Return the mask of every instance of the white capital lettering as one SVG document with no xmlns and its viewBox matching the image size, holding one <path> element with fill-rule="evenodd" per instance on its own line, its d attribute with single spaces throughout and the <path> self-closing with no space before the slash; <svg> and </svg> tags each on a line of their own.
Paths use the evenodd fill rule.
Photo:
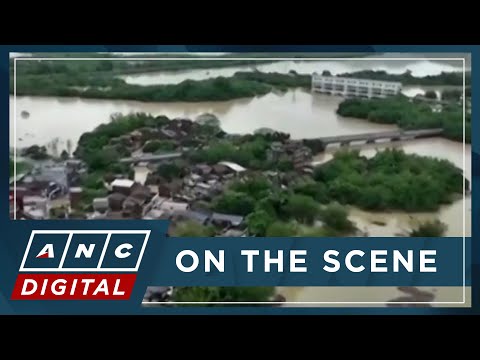
<svg viewBox="0 0 480 360">
<path fill-rule="evenodd" d="M 209 272 L 211 271 L 210 267 L 211 269 L 210 263 L 212 263 L 219 272 L 224 272 L 224 250 L 219 250 L 219 259 L 217 259 L 209 249 L 205 253 L 205 272 Z"/>
<path fill-rule="evenodd" d="M 85 244 L 79 244 L 75 256 L 75 258 L 81 258 L 79 257 L 83 254 L 86 258 L 90 258 L 92 257 L 95 246 L 95 244 L 90 244 L 88 248 L 87 248 Z"/>
<path fill-rule="evenodd" d="M 436 255 L 436 250 L 421 250 L 420 253 L 420 272 L 435 272 L 437 271 L 435 266 L 431 267 L 427 267 L 426 264 L 435 264 L 435 259 L 429 259 L 425 257 L 429 255 L 434 256 Z"/>
<path fill-rule="evenodd" d="M 177 255 L 176 260 L 176 264 L 178 269 L 183 272 L 192 272 L 197 268 L 199 264 L 199 260 L 198 256 L 194 251 L 190 250 L 183 250 Z M 193 260 L 192 266 L 186 267 L 182 264 L 182 260 L 184 256 L 188 256 L 187 255 L 191 257 Z"/>
<path fill-rule="evenodd" d="M 32 279 L 25 279 L 24 283 L 23 284 L 21 295 L 26 295 L 26 296 L 34 294 L 36 291 L 38 286 L 36 281 Z M 26 289 L 30 286 L 28 285 L 32 285 L 33 286 L 29 289 Z"/>
<path fill-rule="evenodd" d="M 109 295 L 107 279 L 103 279 L 97 287 L 93 293 L 93 296 L 97 295 L 99 292 L 103 292 L 105 295 Z"/>
<path fill-rule="evenodd" d="M 356 267 L 352 265 L 351 260 L 353 256 L 358 256 L 362 257 L 364 256 L 364 252 L 360 250 L 351 250 L 346 256 L 345 260 L 347 268 L 348 269 L 352 272 L 362 272 L 365 268 L 363 265 Z"/>
<path fill-rule="evenodd" d="M 326 265 L 323 267 L 324 271 L 331 272 L 337 272 L 340 268 L 340 263 L 337 259 L 330 257 L 332 256 L 337 257 L 339 254 L 339 252 L 335 250 L 329 250 L 324 253 L 324 258 L 325 262 L 326 262 L 333 265 L 333 267 L 329 267 Z"/>
<path fill-rule="evenodd" d="M 68 282 L 64 279 L 57 279 L 52 283 L 51 288 L 51 290 L 54 295 L 64 295 L 66 290 L 66 285 L 64 285 Z M 56 286 L 59 284 L 64 284 L 62 285 Z"/>
<path fill-rule="evenodd" d="M 259 255 L 259 250 L 241 250 L 241 255 L 246 255 L 247 257 L 247 272 L 253 272 L 253 256 L 255 256 Z"/>
<path fill-rule="evenodd" d="M 266 250 L 265 253 L 265 265 L 264 263 L 265 268 L 265 272 L 270 272 L 270 268 L 271 264 L 277 264 L 278 272 L 283 272 L 283 250 L 278 250 L 277 253 L 277 258 L 272 258 L 270 254 L 270 250 Z"/>
<path fill-rule="evenodd" d="M 395 272 L 399 272 L 399 263 L 401 262 L 404 268 L 409 272 L 413 272 L 413 252 L 412 250 L 408 250 L 407 254 L 408 260 L 404 258 L 400 251 L 396 250 L 394 250 L 393 255 L 393 271 Z"/>
<path fill-rule="evenodd" d="M 387 250 L 372 250 L 371 253 L 371 272 L 388 272 L 388 271 L 387 267 L 382 267 L 376 266 L 379 264 L 386 264 L 386 258 L 378 258 L 379 255 L 385 256 L 388 254 Z"/>
<path fill-rule="evenodd" d="M 305 264 L 305 258 L 297 258 L 297 255 L 307 256 L 307 251 L 305 250 L 292 250 L 290 253 L 290 272 L 307 272 L 307 268 L 304 266 L 295 266 L 298 264 Z"/>
<path fill-rule="evenodd" d="M 95 281 L 94 279 L 82 279 L 81 281 L 84 285 L 85 283 L 85 289 L 84 287 L 83 295 L 87 295 L 88 291 L 89 285 Z"/>
<path fill-rule="evenodd" d="M 126 258 L 131 255 L 131 253 L 127 251 L 123 252 L 124 249 L 126 249 L 130 250 L 134 247 L 130 244 L 126 243 L 118 246 L 115 251 L 115 256 L 118 258 L 123 259 L 121 258 Z"/>
</svg>

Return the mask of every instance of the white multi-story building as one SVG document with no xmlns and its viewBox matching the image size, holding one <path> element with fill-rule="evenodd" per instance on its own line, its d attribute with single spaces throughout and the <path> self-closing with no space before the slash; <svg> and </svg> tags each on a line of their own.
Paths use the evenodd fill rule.
<svg viewBox="0 0 480 360">
<path fill-rule="evenodd" d="M 312 91 L 316 92 L 349 97 L 378 98 L 383 98 L 399 94 L 402 88 L 402 84 L 398 82 L 382 81 L 363 79 L 350 78 L 330 76 L 324 76 L 314 73 L 312 76 Z"/>
</svg>

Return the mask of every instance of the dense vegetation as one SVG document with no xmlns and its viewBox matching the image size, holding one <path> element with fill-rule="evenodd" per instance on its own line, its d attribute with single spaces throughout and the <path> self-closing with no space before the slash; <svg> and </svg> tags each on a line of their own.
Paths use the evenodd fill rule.
<svg viewBox="0 0 480 360">
<path fill-rule="evenodd" d="M 25 61 L 17 62 L 17 75 L 47 75 L 63 74 L 72 75 L 82 73 L 108 73 L 121 74 L 140 73 L 160 71 L 176 71 L 194 69 L 205 69 L 254 65 L 275 62 L 271 60 L 227 59 L 229 60 L 195 60 L 195 56 L 174 55 L 160 54 L 155 57 L 163 57 L 167 60 L 147 60 L 148 56 L 144 55 L 145 60 L 87 60 L 76 60 L 60 61 L 54 60 L 32 61 Z M 86 55 L 81 53 L 71 54 L 60 54 L 56 57 L 72 57 L 79 58 Z M 112 55 L 106 54 L 90 53 L 90 57 L 113 57 Z M 183 58 L 185 60 L 169 60 L 168 57 Z M 135 59 L 143 55 L 135 55 Z M 11 68 L 14 61 L 10 60 Z"/>
<path fill-rule="evenodd" d="M 356 117 L 379 123 L 396 124 L 401 128 L 407 130 L 433 128 L 443 128 L 444 132 L 443 136 L 456 141 L 463 141 L 463 111 L 461 106 L 453 104 L 448 106 L 444 106 L 441 112 L 434 112 L 429 105 L 421 102 L 411 101 L 405 96 L 400 95 L 395 97 L 384 99 L 347 99 L 340 103 L 337 111 L 339 115 L 350 117 Z M 465 133 L 466 142 L 470 142 L 471 136 L 471 115 L 467 113 L 465 122 L 466 126 Z"/>
<path fill-rule="evenodd" d="M 378 153 L 370 159 L 360 156 L 359 152 L 340 151 L 336 153 L 333 160 L 315 169 L 314 178 L 318 183 L 317 187 L 310 187 L 311 194 L 320 201 L 335 200 L 343 204 L 355 205 L 368 210 L 398 209 L 408 211 L 436 211 L 440 205 L 451 202 L 455 193 L 459 194 L 463 193 L 463 176 L 461 171 L 448 161 L 414 155 L 407 155 L 403 151 L 387 149 Z"/>
<path fill-rule="evenodd" d="M 172 298 L 177 302 L 263 302 L 270 301 L 274 295 L 275 291 L 275 287 L 175 287 Z M 202 305 L 203 306 L 223 306 L 216 304 Z"/>
<path fill-rule="evenodd" d="M 147 127 L 157 128 L 169 122 L 168 118 L 164 116 L 154 117 L 144 113 L 135 114 L 112 116 L 109 123 L 102 124 L 90 132 L 86 132 L 80 137 L 77 148 L 74 153 L 76 157 L 85 161 L 90 170 L 107 170 L 111 168 L 114 170 L 119 166 L 118 159 L 130 155 L 128 149 L 121 143 L 112 146 L 111 140 L 126 135 L 133 131 Z"/>
<path fill-rule="evenodd" d="M 173 230 L 172 235 L 178 237 L 209 237 L 214 236 L 215 232 L 215 228 L 208 226 L 204 226 L 196 222 L 192 221 L 184 221 L 177 224 Z"/>
<path fill-rule="evenodd" d="M 441 96 L 442 100 L 453 101 L 459 101 L 461 98 L 463 94 L 463 91 L 460 89 L 447 89 L 442 91 Z M 467 89 L 466 90 L 466 97 L 471 96 L 471 94 L 468 94 Z"/>
<path fill-rule="evenodd" d="M 210 101 L 221 101 L 267 94 L 273 88 L 266 83 L 244 80 L 234 76 L 230 78 L 220 77 L 202 80 L 186 80 L 178 84 L 153 85 L 147 86 L 128 84 L 122 80 L 118 79 L 87 74 L 81 74 L 72 76 L 61 74 L 56 76 L 43 77 L 17 76 L 17 95 L 82 97 L 87 98 L 133 100 L 151 102 L 164 102 L 183 101 L 187 102 Z"/>
<path fill-rule="evenodd" d="M 324 229 L 319 228 L 315 231 L 321 231 L 323 236 L 329 235 L 334 236 L 349 233 L 354 230 L 354 226 L 348 219 L 348 212 L 339 210 L 344 208 L 337 204 L 323 206 L 314 198 L 286 188 L 281 188 L 278 183 L 261 175 L 254 175 L 246 179 L 234 181 L 227 191 L 217 197 L 211 205 L 213 210 L 246 216 L 249 233 L 256 236 L 314 236 L 312 230 L 316 220 L 323 221 Z M 331 221 L 337 215 L 337 220 Z"/>
<path fill-rule="evenodd" d="M 237 182 L 231 185 L 229 190 L 213 201 L 214 209 L 247 216 L 246 220 L 250 234 L 258 236 L 337 236 L 351 233 L 355 227 L 348 219 L 348 213 L 343 205 L 354 205 L 367 210 L 379 210 L 396 209 L 408 211 L 435 211 L 441 205 L 452 201 L 456 193 L 462 193 L 463 177 L 459 169 L 447 161 L 405 154 L 402 150 L 386 150 L 378 153 L 371 159 L 360 156 L 358 152 L 344 151 L 336 153 L 333 160 L 315 169 L 314 179 L 299 180 L 287 188 L 280 188 L 274 182 L 262 177 L 255 177 L 243 182 Z M 311 227 L 317 219 L 323 223 L 322 227 Z"/>
<path fill-rule="evenodd" d="M 447 229 L 447 225 L 443 223 L 438 220 L 434 221 L 431 221 L 420 224 L 418 227 L 410 232 L 410 237 L 443 237 Z"/>
<path fill-rule="evenodd" d="M 49 158 L 51 158 L 50 157 L 45 146 L 31 145 L 33 146 L 28 147 L 23 150 L 21 155 L 25 157 L 31 158 L 33 160 L 45 160 Z"/>
<path fill-rule="evenodd" d="M 141 86 L 127 83 L 117 75 L 137 72 L 164 71 L 201 68 L 213 68 L 229 66 L 239 66 L 273 62 L 269 60 L 207 60 L 199 61 L 187 59 L 183 60 L 158 61 L 146 60 L 126 61 L 101 60 L 83 61 L 79 60 L 63 61 L 46 60 L 40 61 L 25 61 L 17 62 L 17 95 L 58 96 L 106 99 L 117 99 L 159 102 L 186 101 L 190 102 L 203 101 L 219 101 L 263 95 L 275 89 L 285 90 L 300 87 L 309 88 L 311 83 L 311 74 L 298 74 L 292 70 L 289 74 L 275 73 L 265 73 L 258 71 L 241 71 L 228 78 L 220 77 L 196 81 L 188 80 L 175 84 Z M 415 77 L 409 72 L 400 75 L 387 73 L 383 71 L 361 71 L 339 75 L 350 77 L 400 81 L 405 85 L 463 85 L 463 77 L 462 73 L 443 73 L 435 76 Z M 470 84 L 470 74 L 467 75 L 465 83 Z M 10 83 L 10 92 L 13 93 L 13 79 Z M 328 70 L 322 73 L 329 74 Z"/>
<path fill-rule="evenodd" d="M 385 150 L 368 159 L 357 152 L 343 151 L 337 152 L 331 161 L 316 168 L 313 177 L 302 177 L 288 169 L 281 170 L 282 177 L 273 179 L 262 175 L 252 176 L 246 180 L 233 182 L 226 191 L 212 200 L 210 207 L 216 211 L 246 216 L 250 232 L 258 236 L 269 234 L 291 232 L 302 233 L 317 220 L 322 221 L 328 233 L 346 233 L 352 230 L 347 214 L 336 202 L 343 205 L 354 205 L 370 210 L 398 209 L 409 211 L 434 211 L 442 204 L 452 201 L 454 194 L 463 192 L 463 177 L 461 171 L 448 161 L 406 154 L 397 150 Z M 88 177 L 84 179 L 85 186 L 94 194 L 102 189 L 105 175 L 132 172 L 129 168 L 117 162 L 120 157 L 129 155 L 128 148 L 120 144 L 112 145 L 112 139 L 121 137 L 135 130 L 161 126 L 170 120 L 163 116 L 154 117 L 146 114 L 129 114 L 131 115 L 113 117 L 111 122 L 97 127 L 93 132 L 82 134 L 75 154 L 87 163 L 89 170 Z M 203 163 L 215 164 L 221 161 L 232 161 L 252 170 L 280 170 L 281 162 L 269 162 L 267 151 L 272 141 L 288 138 L 288 134 L 271 133 L 219 138 L 215 136 L 207 141 L 208 145 L 202 149 L 186 153 L 182 163 L 163 164 L 155 173 L 168 181 L 184 176 L 183 170 L 188 164 Z M 168 141 L 151 140 L 143 147 L 152 146 L 152 150 L 162 151 L 172 144 Z M 289 224 L 289 230 L 285 230 L 285 224 Z M 292 224 L 297 224 L 293 231 Z M 209 125 L 196 125 L 201 127 Z M 280 222 L 284 225 L 274 224 Z"/>
</svg>

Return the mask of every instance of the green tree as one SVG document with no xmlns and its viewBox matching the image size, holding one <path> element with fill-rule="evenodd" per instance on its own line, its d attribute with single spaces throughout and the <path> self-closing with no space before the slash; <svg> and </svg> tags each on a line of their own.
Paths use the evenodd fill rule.
<svg viewBox="0 0 480 360">
<path fill-rule="evenodd" d="M 347 232 L 351 231 L 355 228 L 353 223 L 348 219 L 348 212 L 346 208 L 337 203 L 333 203 L 328 205 L 322 209 L 320 217 L 326 226 L 331 228 L 337 231 L 343 232 Z"/>
<path fill-rule="evenodd" d="M 442 100 L 451 101 L 459 101 L 461 97 L 463 94 L 462 90 L 458 89 L 446 89 L 442 91 L 441 96 Z"/>
<path fill-rule="evenodd" d="M 205 226 L 193 221 L 183 221 L 185 222 L 180 222 L 176 224 L 173 231 L 172 236 L 179 237 L 209 237 L 214 236 L 215 232 L 213 228 L 209 226 Z"/>
<path fill-rule="evenodd" d="M 174 287 L 173 300 L 177 302 L 264 302 L 269 301 L 275 293 L 275 287 Z M 209 304 L 205 306 L 216 306 L 216 304 Z"/>
<path fill-rule="evenodd" d="M 105 187 L 104 183 L 103 174 L 99 172 L 95 173 L 90 173 L 82 177 L 81 182 L 83 187 L 86 188 L 94 190 L 104 189 Z"/>
<path fill-rule="evenodd" d="M 158 166 L 157 170 L 154 173 L 164 178 L 168 181 L 182 177 L 184 173 L 183 168 L 174 163 L 166 163 Z"/>
<path fill-rule="evenodd" d="M 327 190 L 325 184 L 320 182 L 315 182 L 311 181 L 313 182 L 308 182 L 299 184 L 294 187 L 293 191 L 297 194 L 304 195 L 312 198 L 321 203 L 326 202 L 328 198 Z"/>
<path fill-rule="evenodd" d="M 200 115 L 194 120 L 201 125 L 204 125 L 209 126 L 215 128 L 220 128 L 220 120 L 213 114 L 207 113 L 205 113 Z"/>
<path fill-rule="evenodd" d="M 436 92 L 432 90 L 427 90 L 429 91 L 426 91 L 424 96 L 429 99 L 437 99 L 437 94 Z"/>
<path fill-rule="evenodd" d="M 93 153 L 85 160 L 90 170 L 95 171 L 108 171 L 109 167 L 117 163 L 118 159 L 121 157 L 115 149 L 109 148 L 111 149 L 104 149 L 101 151 Z"/>
<path fill-rule="evenodd" d="M 306 237 L 335 237 L 339 235 L 338 231 L 336 231 L 333 229 L 329 227 L 324 226 L 322 227 L 309 227 L 302 229 L 299 235 L 299 236 Z"/>
<path fill-rule="evenodd" d="M 69 153 L 65 150 L 62 150 L 61 155 L 60 153 L 60 158 L 65 161 L 66 160 L 68 160 L 70 156 L 69 157 Z"/>
<path fill-rule="evenodd" d="M 277 166 L 277 169 L 282 172 L 286 172 L 294 170 L 294 165 L 292 161 L 288 159 L 279 159 Z"/>
<path fill-rule="evenodd" d="M 316 168 L 314 172 L 314 178 L 322 190 L 317 194 L 315 186 L 308 184 L 300 184 L 293 188 L 295 192 L 310 196 L 321 202 L 335 201 L 344 204 L 355 205 L 368 210 L 402 209 L 408 211 L 435 211 L 442 204 L 451 202 L 454 194 L 463 192 L 463 172 L 448 161 L 414 155 L 409 155 L 400 150 L 387 149 L 379 152 L 369 159 L 362 156 L 357 152 L 339 151 L 331 161 Z"/>
<path fill-rule="evenodd" d="M 268 228 L 275 221 L 275 217 L 271 216 L 269 213 L 264 210 L 256 210 L 248 215 L 246 218 L 247 225 L 249 234 L 262 237 L 265 236 Z"/>
<path fill-rule="evenodd" d="M 295 236 L 297 233 L 297 228 L 296 224 L 292 223 L 286 223 L 277 221 L 268 226 L 265 236 L 268 237 L 288 237 Z"/>
<path fill-rule="evenodd" d="M 50 157 L 47 152 L 47 150 L 45 146 L 32 145 L 24 150 L 23 149 L 22 155 L 28 157 L 29 157 L 34 160 L 44 160 L 49 158 Z"/>
<path fill-rule="evenodd" d="M 100 197 L 104 197 L 108 195 L 108 191 L 104 188 L 96 188 L 98 189 L 90 188 L 84 188 L 81 194 L 81 199 L 78 205 L 79 208 L 87 207 L 92 205 L 93 198 L 94 199 Z"/>
<path fill-rule="evenodd" d="M 174 142 L 169 140 L 151 140 L 145 144 L 142 150 L 146 153 L 165 152 L 167 152 L 175 150 L 176 146 Z"/>
<path fill-rule="evenodd" d="M 272 187 L 271 183 L 265 176 L 253 176 L 246 179 L 240 181 L 236 181 L 231 185 L 230 189 L 234 191 L 244 193 L 252 197 L 257 199 L 262 198 L 267 195 Z"/>
<path fill-rule="evenodd" d="M 292 218 L 304 223 L 312 223 L 317 216 L 319 212 L 319 207 L 317 202 L 312 198 L 308 196 L 302 195 L 296 195 L 294 194 L 289 197 L 287 202 L 283 208 L 286 213 Z"/>
<path fill-rule="evenodd" d="M 437 220 L 434 221 L 428 221 L 421 224 L 415 229 L 410 232 L 410 237 L 443 237 L 447 229 L 447 225 Z"/>
<path fill-rule="evenodd" d="M 243 193 L 232 191 L 228 191 L 214 200 L 213 206 L 214 210 L 218 212 L 245 216 L 252 212 L 255 206 L 255 200 L 251 197 Z"/>
</svg>

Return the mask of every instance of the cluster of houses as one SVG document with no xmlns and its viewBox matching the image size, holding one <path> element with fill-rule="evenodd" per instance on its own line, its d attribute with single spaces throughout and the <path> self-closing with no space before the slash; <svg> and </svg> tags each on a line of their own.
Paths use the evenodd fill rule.
<svg viewBox="0 0 480 360">
<path fill-rule="evenodd" d="M 246 172 L 248 170 L 239 165 L 231 162 L 224 161 L 212 166 L 205 164 L 199 164 L 194 166 L 190 174 L 183 178 L 183 188 L 176 196 L 187 201 L 201 200 L 208 201 L 222 192 L 226 182 Z"/>
<path fill-rule="evenodd" d="M 244 218 L 235 214 L 221 214 L 199 208 L 199 202 L 209 202 L 223 191 L 230 181 L 249 173 L 247 169 L 235 163 L 223 161 L 213 165 L 199 164 L 181 167 L 182 173 L 167 180 L 154 170 L 159 166 L 155 161 L 165 164 L 175 159 L 154 159 L 153 157 L 144 164 L 133 161 L 137 169 L 143 166 L 148 174 L 142 179 L 136 175 L 133 181 L 120 174 L 105 183 L 109 195 L 94 198 L 87 214 L 74 214 L 73 209 L 78 209 L 84 197 L 80 179 L 86 168 L 80 160 L 72 159 L 61 162 L 46 161 L 38 164 L 35 168 L 11 181 L 15 183 L 15 196 L 12 187 L 10 199 L 11 207 L 11 218 L 24 219 L 75 218 L 77 215 L 89 219 L 168 219 L 175 223 L 184 220 L 194 221 L 204 225 L 211 225 L 218 229 L 218 236 L 244 236 Z M 157 126 L 140 128 L 127 134 L 111 139 L 108 146 L 121 146 L 127 149 L 133 156 L 152 140 L 169 140 L 180 156 L 184 148 L 196 148 L 195 142 L 201 147 L 206 141 L 202 138 L 213 134 L 202 134 L 201 125 L 188 119 L 176 119 L 163 123 L 161 119 L 155 119 L 159 121 Z M 311 171 L 312 152 L 300 141 L 286 140 L 272 142 L 268 154 L 268 159 L 273 162 L 289 161 L 297 172 L 305 173 Z M 57 214 L 53 209 L 63 209 Z"/>
<path fill-rule="evenodd" d="M 30 219 L 34 220 L 49 219 L 51 206 L 66 206 L 69 202 L 69 194 L 74 186 L 79 183 L 80 177 L 86 170 L 82 162 L 78 160 L 72 159 L 61 163 L 50 161 L 40 162 L 29 171 L 25 173 L 18 174 L 16 178 L 10 179 L 10 217 L 20 219 Z"/>
<path fill-rule="evenodd" d="M 150 141 L 155 140 L 169 140 L 179 149 L 195 147 L 200 145 L 204 139 L 202 134 L 198 130 L 201 125 L 189 119 L 176 118 L 159 127 L 144 127 L 133 131 L 127 134 L 110 139 L 109 145 L 114 147 L 120 145 L 126 147 L 131 153 L 139 150 Z"/>
<path fill-rule="evenodd" d="M 301 172 L 310 173 L 312 172 L 311 164 L 313 155 L 311 149 L 307 147 L 300 141 L 289 140 L 285 142 L 272 142 L 269 150 L 267 154 L 269 160 L 275 162 L 285 159 L 292 162 L 294 169 Z"/>
<path fill-rule="evenodd" d="M 201 200 L 210 200 L 222 191 L 227 181 L 235 178 L 248 171 L 236 163 L 222 162 L 211 166 L 204 164 L 192 166 L 190 173 L 179 181 L 174 181 L 179 187 L 168 186 L 172 183 L 165 183 L 158 185 L 145 185 L 130 179 L 115 179 L 108 185 L 109 195 L 105 197 L 100 197 L 93 200 L 93 213 L 89 215 L 87 219 L 118 219 L 171 220 L 173 224 L 183 221 L 192 221 L 204 225 L 214 226 L 219 236 L 245 236 L 245 223 L 243 217 L 232 214 L 223 214 L 196 208 L 195 204 Z M 82 190 L 75 191 L 70 193 L 70 202 L 74 207 L 77 194 Z"/>
</svg>

